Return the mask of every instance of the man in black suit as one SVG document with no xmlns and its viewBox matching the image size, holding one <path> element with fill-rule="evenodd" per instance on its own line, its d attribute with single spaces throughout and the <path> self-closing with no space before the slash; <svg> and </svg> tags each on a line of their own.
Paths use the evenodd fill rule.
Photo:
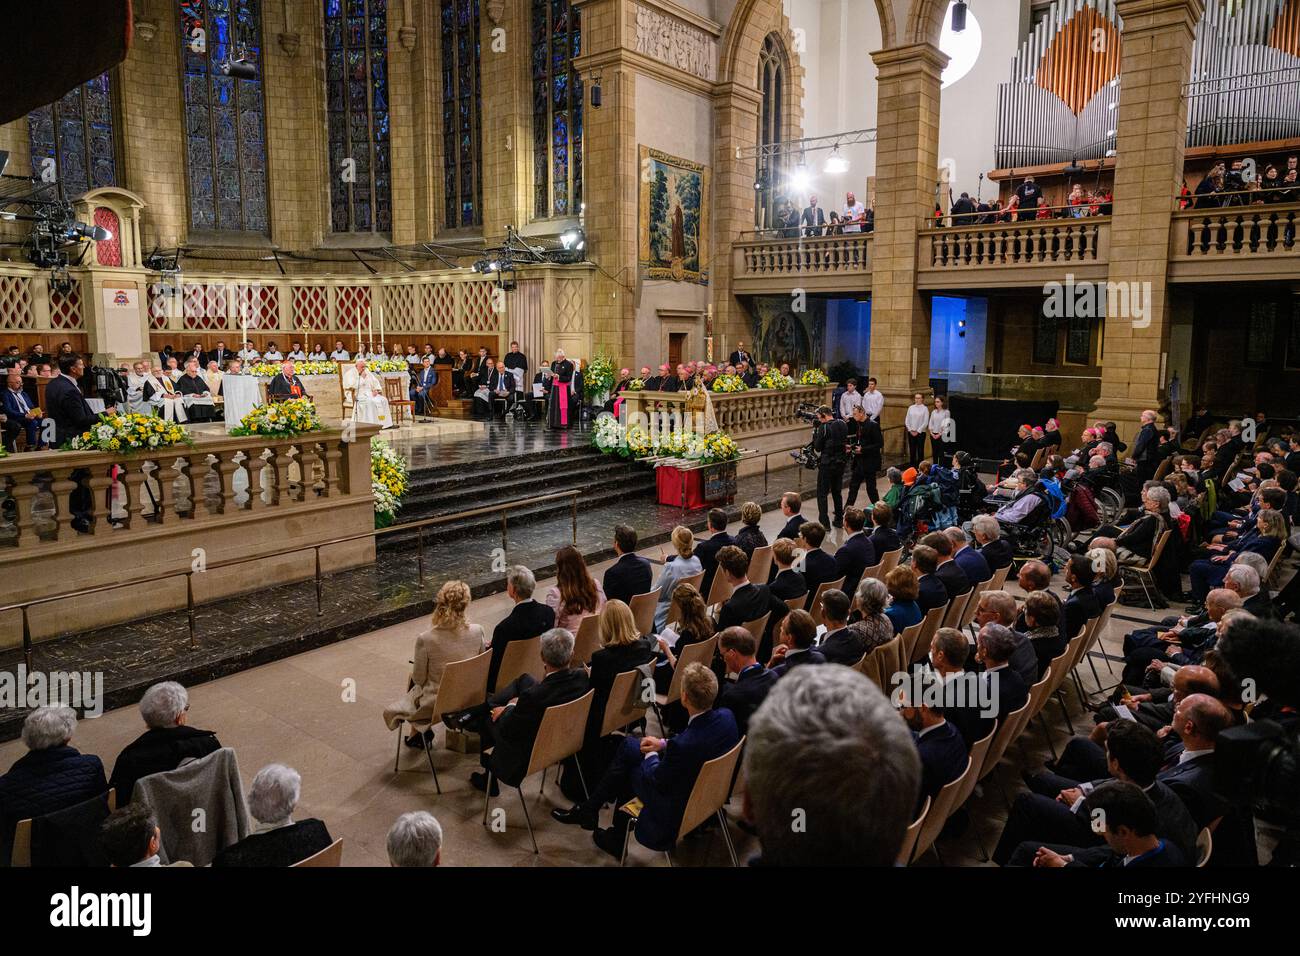
<svg viewBox="0 0 1300 956">
<path fill-rule="evenodd" d="M 912 564 L 918 575 L 918 603 L 923 613 L 927 613 L 934 608 L 944 606 L 950 602 L 947 589 L 935 573 L 938 566 L 938 552 L 933 548 L 920 543 L 912 552 Z"/>
<path fill-rule="evenodd" d="M 722 548 L 736 544 L 735 539 L 726 531 L 727 523 L 726 511 L 715 507 L 708 512 L 708 526 L 712 537 L 696 544 L 695 555 L 699 558 L 704 574 L 700 590 L 706 601 L 711 593 L 712 581 L 717 569 L 717 555 Z"/>
<path fill-rule="evenodd" d="M 495 626 L 490 643 L 492 653 L 486 686 L 489 691 L 494 690 L 499 669 L 509 642 L 532 639 L 555 626 L 555 611 L 547 605 L 532 600 L 535 587 L 535 577 L 528 568 L 518 565 L 507 569 L 507 594 L 514 602 L 514 606 L 508 616 Z"/>
<path fill-rule="evenodd" d="M 901 541 L 894 528 L 895 517 L 893 509 L 888 505 L 882 502 L 876 502 L 870 514 L 874 528 L 870 536 L 875 554 L 881 558 L 890 552 L 898 550 L 902 547 Z"/>
<path fill-rule="evenodd" d="M 805 596 L 808 590 L 804 575 L 792 568 L 796 558 L 796 547 L 794 542 L 787 538 L 779 538 L 772 544 L 775 573 L 769 585 L 773 594 L 784 601 Z"/>
<path fill-rule="evenodd" d="M 934 573 L 943 584 L 950 600 L 966 594 L 972 589 L 973 585 L 966 573 L 952 558 L 953 548 L 951 539 L 942 532 L 931 532 L 923 537 L 920 543 L 936 551 L 937 565 Z"/>
<path fill-rule="evenodd" d="M 747 731 L 749 719 L 760 706 L 777 679 L 777 675 L 763 666 L 756 658 L 758 644 L 753 635 L 743 627 L 729 627 L 718 635 L 719 652 L 729 673 L 737 674 L 735 681 L 724 681 L 714 706 L 730 710 L 735 718 L 739 732 L 743 736 Z"/>
<path fill-rule="evenodd" d="M 426 355 L 422 358 L 420 367 L 410 388 L 410 396 L 414 404 L 415 415 L 429 415 L 432 407 L 431 393 L 438 381 L 438 374 L 434 366 L 431 356 Z"/>
<path fill-rule="evenodd" d="M 844 527 L 849 536 L 835 554 L 837 576 L 844 576 L 844 581 L 841 588 L 846 594 L 853 595 L 865 570 L 876 565 L 880 559 L 876 553 L 870 539 L 864 531 L 866 516 L 863 511 L 850 507 L 844 512 Z"/>
<path fill-rule="evenodd" d="M 604 574 L 603 589 L 607 600 L 620 600 L 630 606 L 633 596 L 648 593 L 651 589 L 653 575 L 650 562 L 635 553 L 638 539 L 636 532 L 630 525 L 620 524 L 614 527 L 614 549 L 619 557 Z"/>
<path fill-rule="evenodd" d="M 747 579 L 749 559 L 743 550 L 731 544 L 717 554 L 717 571 L 732 588 L 731 595 L 720 609 L 717 620 L 718 631 L 733 626 L 740 626 L 756 620 L 771 612 L 774 618 L 783 616 L 788 609 L 784 602 L 773 595 L 767 585 L 752 583 Z"/>
<path fill-rule="evenodd" d="M 798 543 L 803 552 L 801 559 L 796 559 L 794 567 L 802 572 L 808 591 L 808 598 L 805 608 L 810 608 L 819 586 L 824 583 L 835 580 L 840 576 L 836 565 L 835 558 L 820 548 L 826 536 L 826 528 L 821 523 L 809 521 L 800 526 Z"/>
<path fill-rule="evenodd" d="M 902 693 L 900 712 L 913 734 L 921 761 L 921 786 L 915 810 L 919 813 L 927 798 L 934 799 L 942 788 L 962 775 L 967 768 L 969 755 L 967 746 L 958 728 L 945 719 L 940 689 L 934 686 L 933 678 L 918 674 L 915 679 L 903 682 L 900 686 Z"/>
<path fill-rule="evenodd" d="M 1066 570 L 1066 581 L 1071 587 L 1071 593 L 1064 606 L 1065 622 L 1065 632 L 1068 639 L 1073 639 L 1090 619 L 1100 616 L 1102 608 L 1091 587 L 1095 577 L 1091 559 L 1084 555 L 1073 555 L 1068 563 Z"/>
<path fill-rule="evenodd" d="M 814 433 L 813 444 L 815 450 L 820 455 L 817 472 L 817 496 L 819 520 L 824 527 L 837 527 L 841 526 L 843 511 L 842 494 L 843 476 L 846 460 L 847 429 L 844 422 L 834 418 L 831 407 L 824 404 L 817 409 L 818 424 Z M 833 505 L 833 523 L 831 519 L 830 505 Z"/>
<path fill-rule="evenodd" d="M 1015 635 L 1005 626 L 998 624 L 986 624 L 980 629 L 976 644 L 976 661 L 983 665 L 984 671 L 978 675 L 979 686 L 977 698 L 988 706 L 981 711 L 979 724 L 975 731 L 974 740 L 979 740 L 1003 720 L 1024 705 L 1028 699 L 1029 685 L 1008 665 L 1017 643 Z"/>
<path fill-rule="evenodd" d="M 878 422 L 868 417 L 866 409 L 860 404 L 855 404 L 846 426 L 847 443 L 851 449 L 851 466 L 849 488 L 846 505 L 853 506 L 856 501 L 859 488 L 865 484 L 868 499 L 874 506 L 879 500 L 877 485 L 883 447 L 883 436 Z"/>
<path fill-rule="evenodd" d="M 151 686 L 142 697 L 139 708 L 148 729 L 123 749 L 115 763 L 108 785 L 116 790 L 116 800 L 120 807 L 130 802 L 136 781 L 152 774 L 174 770 L 187 758 L 202 758 L 222 747 L 214 732 L 188 727 L 189 700 L 187 690 L 179 683 L 167 681 Z"/>
<path fill-rule="evenodd" d="M 1010 543 L 1001 536 L 999 523 L 993 515 L 982 514 L 974 517 L 971 522 L 971 530 L 980 553 L 991 570 L 995 572 L 1012 564 L 1014 552 Z"/>
<path fill-rule="evenodd" d="M 80 381 L 85 373 L 85 362 L 78 354 L 70 354 L 59 357 L 60 375 L 49 381 L 45 390 L 46 415 L 54 422 L 53 445 L 59 446 L 87 430 L 97 421 L 99 416 L 91 410 L 81 392 Z M 106 407 L 105 413 L 116 413 L 116 407 Z"/>
<path fill-rule="evenodd" d="M 791 672 L 795 668 L 807 665 L 818 665 L 827 663 L 826 658 L 815 645 L 817 626 L 811 615 L 807 611 L 795 610 L 786 615 L 778 631 L 779 641 L 768 663 L 768 667 L 780 678 Z"/>
<path fill-rule="evenodd" d="M 1137 785 L 1118 781 L 1108 781 L 1090 794 L 1084 801 L 1083 810 L 1091 818 L 1099 821 L 1106 845 L 1081 849 L 1066 847 L 1040 847 L 1032 864 L 1036 867 L 1056 867 L 1137 868 L 1186 866 L 1189 861 L 1172 842 L 1159 836 L 1157 811 L 1150 798 Z"/>
<path fill-rule="evenodd" d="M 826 223 L 826 215 L 824 210 L 818 206 L 817 196 L 813 195 L 809 199 L 809 205 L 803 210 L 800 221 L 804 231 L 804 236 L 822 236 Z"/>
<path fill-rule="evenodd" d="M 832 589 L 825 592 L 821 598 L 822 618 L 826 630 L 818 648 L 827 661 L 851 666 L 863 657 L 867 650 L 865 635 L 858 629 L 848 627 L 848 618 L 851 601 L 843 591 Z"/>
<path fill-rule="evenodd" d="M 272 379 L 267 388 L 268 396 L 272 402 L 311 397 L 306 391 L 305 386 L 296 374 L 296 368 L 293 360 L 287 359 L 282 362 L 281 371 Z"/>
<path fill-rule="evenodd" d="M 752 357 L 749 352 L 745 349 L 743 342 L 737 342 L 736 348 L 730 355 L 728 362 L 731 365 L 739 367 L 742 362 L 752 365 Z"/>
<path fill-rule="evenodd" d="M 528 673 L 490 696 L 485 704 L 473 711 L 472 723 L 463 721 L 461 726 L 470 726 L 479 732 L 485 746 L 479 760 L 485 771 L 472 773 L 470 780 L 475 789 L 497 795 L 498 789 L 495 778 L 515 787 L 522 783 L 535 740 L 547 708 L 577 700 L 589 690 L 588 673 L 580 666 L 571 670 L 575 636 L 563 628 L 554 628 L 541 635 L 541 654 L 545 677 L 539 682 Z"/>
<path fill-rule="evenodd" d="M 1214 820 L 1227 814 L 1231 808 L 1216 784 L 1214 754 L 1218 735 L 1232 725 L 1231 713 L 1223 703 L 1205 694 L 1190 694 L 1178 703 L 1170 726 L 1182 742 L 1182 749 L 1173 765 L 1161 771 L 1157 778 L 1169 787 L 1183 800 L 1198 828 L 1207 826 Z"/>
<path fill-rule="evenodd" d="M 1109 776 L 1050 794 L 1039 792 L 1039 781 L 1036 777 L 1030 791 L 1017 795 L 1003 832 L 992 858 L 998 865 L 1031 866 L 1039 846 L 1044 844 L 1086 847 L 1100 844 L 1102 840 L 1082 811 L 1085 796 L 1110 778 L 1135 784 L 1153 801 L 1157 815 L 1156 834 L 1171 840 L 1187 856 L 1194 854 L 1198 830 L 1181 799 L 1157 777 L 1164 755 L 1164 747 L 1151 729 L 1132 721 L 1120 720 L 1112 725 L 1106 739 L 1106 757 Z"/>
<path fill-rule="evenodd" d="M 801 515 L 802 497 L 796 492 L 787 492 L 782 495 L 780 502 L 780 508 L 782 513 L 787 519 L 786 523 L 776 536 L 777 540 L 783 538 L 793 539 L 797 538 L 801 526 L 808 520 Z"/>
</svg>

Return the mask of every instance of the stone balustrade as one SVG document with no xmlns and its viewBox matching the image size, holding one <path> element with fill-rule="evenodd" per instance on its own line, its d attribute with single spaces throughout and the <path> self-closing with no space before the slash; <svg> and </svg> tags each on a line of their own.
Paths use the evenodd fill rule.
<svg viewBox="0 0 1300 956">
<path fill-rule="evenodd" d="M 229 559 L 303 546 L 306 551 L 193 575 L 195 599 L 201 601 L 305 577 L 314 572 L 314 545 L 373 530 L 373 499 L 370 476 L 370 440 L 378 426 L 358 425 L 350 442 L 337 427 L 297 438 L 233 437 L 220 432 L 196 433 L 194 446 L 181 445 L 139 454 L 52 451 L 14 455 L 0 459 L 0 487 L 6 500 L 0 510 L 0 571 L 11 584 L 0 604 L 19 603 L 73 590 L 218 565 Z M 186 605 L 184 577 L 100 593 L 92 599 L 35 605 L 30 612 L 33 635 L 39 637 L 104 625 Z M 373 539 L 322 548 L 322 563 L 329 571 L 373 561 Z M 20 611 L 0 613 L 0 648 L 21 640 Z M 88 528 L 79 531 L 81 520 L 74 510 L 88 514 Z"/>
<path fill-rule="evenodd" d="M 816 237 L 747 239 L 733 244 L 735 291 L 743 293 L 787 292 L 796 287 L 818 292 L 869 287 L 872 233 L 850 233 Z"/>
<path fill-rule="evenodd" d="M 1293 279 L 1300 268 L 1300 244 L 1297 240 L 1297 229 L 1300 225 L 1300 204 L 1230 206 L 1222 209 L 1185 210 L 1175 213 L 1172 221 L 1170 247 L 1170 279 L 1189 281 L 1210 278 L 1269 281 Z"/>
</svg>

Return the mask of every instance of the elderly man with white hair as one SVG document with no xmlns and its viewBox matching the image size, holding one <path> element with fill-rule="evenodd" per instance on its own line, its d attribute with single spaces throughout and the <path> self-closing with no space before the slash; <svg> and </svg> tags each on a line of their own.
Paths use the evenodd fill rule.
<svg viewBox="0 0 1300 956">
<path fill-rule="evenodd" d="M 1261 587 L 1261 576 L 1267 573 L 1268 562 L 1259 553 L 1247 552 L 1239 555 L 1230 567 L 1225 577 L 1223 588 L 1236 592 L 1242 600 L 1241 607 L 1259 619 L 1273 619 L 1277 617 L 1276 609 L 1267 589 Z M 1257 563 L 1263 565 L 1263 572 L 1257 567 Z"/>
<path fill-rule="evenodd" d="M 168 681 L 153 685 L 145 693 L 138 707 L 148 730 L 121 751 L 108 784 L 115 789 L 117 805 L 123 806 L 129 803 L 137 780 L 148 775 L 174 770 L 187 758 L 202 758 L 222 747 L 214 732 L 188 726 L 189 699 L 186 689 L 178 683 Z"/>
<path fill-rule="evenodd" d="M 34 709 L 23 722 L 21 737 L 28 752 L 11 766 L 8 772 L 0 776 L 0 860 L 10 860 L 14 830 L 17 821 L 56 812 L 104 793 L 108 789 L 100 757 L 81 753 L 70 744 L 78 723 L 75 712 L 69 707 L 47 706 Z"/>
<path fill-rule="evenodd" d="M 324 823 L 318 819 L 310 818 L 295 822 L 292 817 L 301 795 L 301 777 L 295 769 L 274 762 L 262 768 L 254 778 L 248 793 L 248 810 L 255 823 L 252 832 L 245 838 L 221 850 L 212 861 L 213 867 L 289 867 L 310 857 L 330 846 L 333 841 Z"/>
<path fill-rule="evenodd" d="M 978 514 L 972 518 L 970 530 L 981 555 L 993 573 L 1013 564 L 1014 550 L 1011 544 L 1001 536 L 1001 526 L 992 514 Z"/>
<path fill-rule="evenodd" d="M 390 405 L 385 395 L 383 383 L 379 376 L 368 369 L 366 359 L 357 358 L 354 365 L 354 372 L 350 379 L 350 386 L 353 390 L 353 421 L 376 424 L 384 428 L 392 427 L 393 423 Z"/>
<path fill-rule="evenodd" d="M 952 543 L 952 558 L 965 573 L 974 586 L 989 580 L 993 577 L 993 570 L 981 553 L 970 546 L 970 540 L 966 531 L 956 526 L 947 527 L 943 532 Z"/>
<path fill-rule="evenodd" d="M 387 833 L 386 849 L 391 867 L 435 867 L 440 865 L 443 831 L 437 819 L 428 811 L 416 811 L 402 814 Z"/>
</svg>

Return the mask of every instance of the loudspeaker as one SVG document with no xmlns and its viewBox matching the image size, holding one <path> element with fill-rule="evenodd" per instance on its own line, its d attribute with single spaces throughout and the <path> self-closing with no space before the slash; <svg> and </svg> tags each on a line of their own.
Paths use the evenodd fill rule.
<svg viewBox="0 0 1300 956">
<path fill-rule="evenodd" d="M 968 5 L 964 0 L 959 0 L 954 5 L 952 9 L 952 31 L 955 33 L 961 33 L 966 29 Z"/>
</svg>

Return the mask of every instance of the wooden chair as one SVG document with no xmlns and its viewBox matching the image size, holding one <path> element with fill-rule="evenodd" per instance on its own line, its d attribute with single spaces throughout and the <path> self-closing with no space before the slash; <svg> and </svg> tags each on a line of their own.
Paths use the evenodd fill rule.
<svg viewBox="0 0 1300 956">
<path fill-rule="evenodd" d="M 1002 590 L 1008 578 L 1013 565 L 1007 565 L 1006 567 L 996 570 L 988 585 L 987 590 Z"/>
<path fill-rule="evenodd" d="M 932 803 L 932 798 L 927 797 L 916 819 L 907 829 L 902 846 L 896 859 L 896 863 L 901 866 L 906 866 L 911 860 L 923 823 Z"/>
<path fill-rule="evenodd" d="M 921 630 L 913 645 L 909 664 L 927 658 L 934 636 L 947 612 L 948 605 L 944 604 L 929 610 L 922 622 Z"/>
<path fill-rule="evenodd" d="M 964 785 L 966 776 L 972 772 L 972 762 L 969 756 L 966 768 L 961 775 L 941 789 L 934 799 L 918 834 L 912 857 L 913 862 L 920 858 L 934 846 L 935 841 L 955 806 L 956 795 Z"/>
<path fill-rule="evenodd" d="M 733 866 L 738 866 L 738 861 L 724 808 L 729 799 L 745 738 L 741 737 L 735 746 L 726 753 L 705 763 L 700 769 L 694 784 L 674 843 L 678 843 L 711 816 L 716 816 Z M 625 865 L 629 842 L 638 818 L 637 803 L 632 803 L 621 808 L 632 816 L 625 838 L 620 864 Z M 671 851 L 665 850 L 665 855 L 671 867 L 672 863 Z"/>
<path fill-rule="evenodd" d="M 646 593 L 633 596 L 629 605 L 636 623 L 638 635 L 642 636 L 654 633 L 654 617 L 660 594 L 659 588 Z"/>
<path fill-rule="evenodd" d="M 706 600 L 706 607 L 713 607 L 723 603 L 730 598 L 734 587 L 726 580 L 724 574 L 717 570 L 711 583 L 710 592 Z"/>
<path fill-rule="evenodd" d="M 816 624 L 820 625 L 824 623 L 822 615 L 821 600 L 824 593 L 830 590 L 837 590 L 842 588 L 846 578 L 842 577 L 834 581 L 823 582 L 818 588 L 808 608 Z"/>
<path fill-rule="evenodd" d="M 445 667 L 432 710 L 433 724 L 441 722 L 443 715 L 463 711 L 484 701 L 487 695 L 487 682 L 492 654 L 490 649 L 472 658 L 448 663 Z M 440 784 L 432 756 L 432 741 L 423 746 L 433 776 L 437 792 L 441 794 Z M 403 726 L 408 723 L 404 719 L 397 728 L 397 752 L 394 765 L 394 773 L 398 772 L 403 741 L 402 736 Z"/>
<path fill-rule="evenodd" d="M 600 647 L 599 634 L 599 617 L 595 614 L 584 617 L 580 623 L 578 631 L 575 637 L 575 645 L 572 660 L 576 662 L 580 662 L 585 666 L 589 666 L 592 656 Z"/>
<path fill-rule="evenodd" d="M 874 648 L 866 653 L 851 667 L 861 673 L 879 687 L 882 682 L 881 678 L 880 657 L 875 653 L 878 648 Z"/>
<path fill-rule="evenodd" d="M 970 590 L 951 599 L 940 627 L 957 627 L 959 622 L 963 615 L 966 608 L 975 592 L 975 587 Z"/>
<path fill-rule="evenodd" d="M 772 545 L 756 548 L 751 556 L 748 572 L 748 580 L 757 583 L 764 583 L 768 581 L 772 565 Z"/>
<path fill-rule="evenodd" d="M 643 672 L 634 668 L 616 675 L 609 694 L 601 724 L 600 736 L 605 737 L 642 719 L 649 705 L 642 695 L 642 684 Z"/>
<path fill-rule="evenodd" d="M 383 382 L 385 397 L 393 412 L 395 425 L 413 419 L 414 402 L 409 397 L 409 391 L 405 386 L 405 380 L 384 377 Z"/>
<path fill-rule="evenodd" d="M 702 583 L 704 575 L 703 570 L 697 574 L 690 577 L 679 580 L 674 588 L 674 590 L 683 584 L 689 584 L 698 590 Z M 679 613 L 676 607 L 671 600 L 671 591 L 668 596 L 668 608 L 666 620 L 665 624 L 671 624 L 677 621 L 679 617 Z"/>
<path fill-rule="evenodd" d="M 970 624 L 978 610 L 981 597 L 988 589 L 989 580 L 975 585 L 970 593 L 966 606 L 957 625 L 958 629 L 964 631 Z"/>
<path fill-rule="evenodd" d="M 680 699 L 680 692 L 682 676 L 687 665 L 691 663 L 700 663 L 707 667 L 711 665 L 715 651 L 717 639 L 716 635 L 707 640 L 687 645 L 677 656 L 677 662 L 667 692 L 656 696 L 656 709 Z"/>
<path fill-rule="evenodd" d="M 33 818 L 26 818 L 16 822 L 11 850 L 10 866 L 14 868 L 31 868 L 31 842 L 33 822 Z M 110 814 L 116 807 L 115 788 L 109 788 L 104 795 Z"/>
<path fill-rule="evenodd" d="M 787 599 L 785 602 L 790 610 L 803 610 L 807 599 L 806 593 L 805 595 Z"/>
<path fill-rule="evenodd" d="M 1196 841 L 1197 859 L 1195 866 L 1198 868 L 1202 868 L 1206 866 L 1212 854 L 1213 848 L 1212 831 L 1207 827 L 1201 829 Z"/>
<path fill-rule="evenodd" d="M 505 687 L 524 673 L 530 674 L 540 682 L 545 676 L 540 654 L 541 640 L 539 636 L 528 640 L 513 641 L 508 644 L 502 658 L 495 685 L 489 692 Z"/>
<path fill-rule="evenodd" d="M 590 690 L 581 697 L 566 704 L 553 705 L 547 708 L 533 744 L 528 765 L 523 778 L 516 787 L 535 853 L 539 853 L 522 789 L 524 781 L 535 773 L 543 772 L 539 794 L 544 790 L 545 780 L 544 771 L 579 752 L 583 746 L 587 722 L 595 690 Z M 494 775 L 489 765 L 484 808 L 483 825 L 487 826 Z M 588 792 L 579 764 L 578 771 L 584 792 Z"/>
<path fill-rule="evenodd" d="M 913 654 L 922 630 L 925 625 L 925 618 L 921 621 L 904 629 L 901 633 L 900 649 L 901 655 L 897 670 L 905 670 L 914 659 Z"/>
<path fill-rule="evenodd" d="M 1164 459 L 1158 466 L 1153 476 L 1153 480 L 1158 481 L 1163 481 L 1168 474 L 1172 466 L 1173 459 L 1172 456 Z"/>
<path fill-rule="evenodd" d="M 1153 550 L 1149 562 L 1144 567 L 1130 567 L 1120 566 L 1121 577 L 1127 572 L 1135 577 L 1142 588 L 1148 604 L 1154 606 L 1150 596 L 1151 590 L 1158 590 L 1153 575 L 1154 570 L 1157 565 L 1171 535 L 1172 530 L 1167 530 L 1162 533 Z M 1150 582 L 1150 591 L 1148 588 L 1148 582 Z"/>
<path fill-rule="evenodd" d="M 974 791 L 978 781 L 978 775 L 996 733 L 996 728 L 989 731 L 984 737 L 976 741 L 970 749 L 969 754 L 971 761 L 971 770 L 965 777 L 963 786 L 959 789 L 952 808 L 954 811 L 964 805 Z"/>
<path fill-rule="evenodd" d="M 875 649 L 879 662 L 878 667 L 879 685 L 883 693 L 889 695 L 892 689 L 891 685 L 894 675 L 903 669 L 903 635 L 899 634 Z"/>
<path fill-rule="evenodd" d="M 763 634 L 771 615 L 770 611 L 758 619 L 746 623 L 742 626 L 753 635 L 756 641 L 761 643 Z"/>
<path fill-rule="evenodd" d="M 873 566 L 865 569 L 860 581 L 869 578 L 874 578 L 883 581 L 885 572 L 883 571 L 884 563 L 883 558 L 880 562 Z"/>
<path fill-rule="evenodd" d="M 1012 713 L 1001 717 L 998 724 L 983 765 L 978 774 L 980 780 L 984 779 L 998 765 L 1017 729 L 1023 716 L 1027 713 L 1031 703 L 1027 699 L 1024 705 Z"/>
<path fill-rule="evenodd" d="M 305 859 L 291 865 L 293 867 L 340 867 L 341 863 L 343 847 L 343 838 L 339 837 L 327 847 L 310 856 Z"/>
<path fill-rule="evenodd" d="M 885 553 L 883 557 L 880 577 L 883 581 L 886 575 L 897 566 L 901 558 L 903 550 L 900 546 L 900 548 Z"/>
</svg>

